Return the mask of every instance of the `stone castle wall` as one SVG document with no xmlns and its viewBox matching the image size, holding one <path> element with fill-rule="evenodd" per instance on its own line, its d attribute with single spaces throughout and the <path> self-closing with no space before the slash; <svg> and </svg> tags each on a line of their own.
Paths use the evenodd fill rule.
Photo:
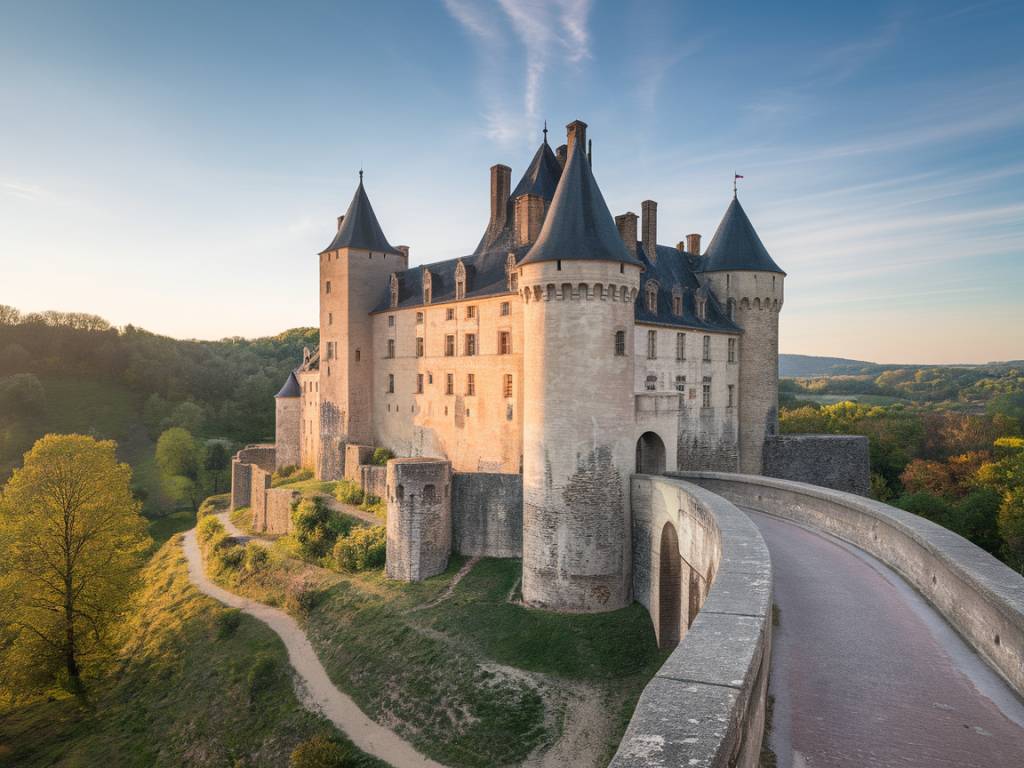
<svg viewBox="0 0 1024 768">
<path fill-rule="evenodd" d="M 345 456 L 344 479 L 361 484 L 362 484 L 362 474 L 361 470 L 362 466 L 370 463 L 374 449 L 373 446 L 353 444 L 351 443 L 346 445 L 345 450 Z"/>
<path fill-rule="evenodd" d="M 267 508 L 267 494 L 271 486 L 272 473 L 253 464 L 251 472 L 251 500 L 250 505 L 252 512 L 252 524 L 254 529 L 258 531 L 268 531 Z"/>
<path fill-rule="evenodd" d="M 264 497 L 266 506 L 264 518 L 267 525 L 261 530 L 266 533 L 278 535 L 284 535 L 291 532 L 291 515 L 293 506 L 301 497 L 301 493 L 285 488 L 272 488 L 266 490 Z"/>
<path fill-rule="evenodd" d="M 367 496 L 374 496 L 380 499 L 385 499 L 387 494 L 386 487 L 386 478 L 387 472 L 386 467 L 374 465 L 362 465 L 360 468 L 360 484 Z"/>
<path fill-rule="evenodd" d="M 407 581 L 419 581 L 441 573 L 446 569 L 452 546 L 451 489 L 450 463 L 443 460 L 421 459 L 392 459 L 386 468 L 387 532 L 386 574 L 389 578 Z"/>
<path fill-rule="evenodd" d="M 866 436 L 852 435 L 785 434 L 767 438 L 764 448 L 764 476 L 803 482 L 831 489 L 867 496 L 870 492 L 869 440 Z"/>
<path fill-rule="evenodd" d="M 230 510 L 233 511 L 238 508 L 251 505 L 251 479 L 252 465 L 235 458 L 232 460 L 231 475 L 231 485 Z"/>
<path fill-rule="evenodd" d="M 452 508 L 453 550 L 465 556 L 517 558 L 522 557 L 522 476 L 518 474 L 476 473 L 457 473 L 452 478 Z"/>
</svg>

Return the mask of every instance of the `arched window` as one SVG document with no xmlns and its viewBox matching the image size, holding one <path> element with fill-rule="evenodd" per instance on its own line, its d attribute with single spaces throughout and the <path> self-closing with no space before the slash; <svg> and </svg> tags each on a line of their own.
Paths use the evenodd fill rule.
<svg viewBox="0 0 1024 768">
<path fill-rule="evenodd" d="M 434 503 L 437 501 L 437 497 L 435 485 L 431 484 L 428 484 L 424 486 L 422 494 L 422 501 L 425 503 Z"/>
<path fill-rule="evenodd" d="M 625 356 L 625 335 L 624 331 L 620 330 L 615 332 L 614 343 L 615 356 Z"/>
<path fill-rule="evenodd" d="M 432 299 L 432 275 L 428 269 L 423 269 L 423 304 L 430 304 Z"/>
<path fill-rule="evenodd" d="M 659 288 L 658 283 L 653 280 L 648 280 L 646 286 L 646 302 L 647 310 L 652 313 L 657 313 L 657 296 Z"/>
<path fill-rule="evenodd" d="M 516 265 L 515 255 L 512 251 L 507 254 L 506 265 L 507 289 L 510 291 L 518 291 L 518 275 Z"/>
<path fill-rule="evenodd" d="M 392 273 L 390 280 L 390 306 L 393 308 L 398 306 L 399 298 L 399 283 L 397 273 Z"/>
<path fill-rule="evenodd" d="M 456 300 L 461 300 L 465 298 L 466 292 L 466 270 L 463 262 L 460 260 L 456 266 L 455 277 L 455 296 Z"/>
</svg>

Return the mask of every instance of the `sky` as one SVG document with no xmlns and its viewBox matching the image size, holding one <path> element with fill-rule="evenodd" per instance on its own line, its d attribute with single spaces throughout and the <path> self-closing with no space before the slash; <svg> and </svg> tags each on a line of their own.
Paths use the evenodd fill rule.
<svg viewBox="0 0 1024 768">
<path fill-rule="evenodd" d="M 514 184 L 536 150 L 547 119 L 553 145 L 564 142 L 564 125 L 577 117 L 589 123 L 594 173 L 612 212 L 636 211 L 644 198 L 657 200 L 660 243 L 674 244 L 690 232 L 702 232 L 706 246 L 729 202 L 734 171 L 741 174 L 739 197 L 774 260 L 788 273 L 779 350 L 911 364 L 1024 359 L 1024 5 L 1014 0 L 744 3 L 461 0 L 406 2 L 28 2 L 0 0 L 0 302 L 28 311 L 51 309 L 88 312 L 176 337 L 263 336 L 317 322 L 317 253 L 329 243 L 364 168 L 366 188 L 389 241 L 410 246 L 413 265 L 471 253 L 487 225 L 490 165 L 510 164 Z"/>
</svg>

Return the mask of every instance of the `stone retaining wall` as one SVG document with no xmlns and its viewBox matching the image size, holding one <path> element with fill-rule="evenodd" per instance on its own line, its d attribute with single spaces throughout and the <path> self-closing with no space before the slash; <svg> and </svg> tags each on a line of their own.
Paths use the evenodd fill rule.
<svg viewBox="0 0 1024 768">
<path fill-rule="evenodd" d="M 492 473 L 454 473 L 452 496 L 453 550 L 466 556 L 517 558 L 522 557 L 522 476 L 518 474 Z"/>
<path fill-rule="evenodd" d="M 285 535 L 291 531 L 291 521 L 292 505 L 301 497 L 301 493 L 285 488 L 274 488 L 266 490 L 265 497 L 266 510 L 265 514 L 266 526 L 262 531 L 272 534 Z"/>
<path fill-rule="evenodd" d="M 387 470 L 385 466 L 371 465 L 362 465 L 360 468 L 360 483 L 366 495 L 371 496 L 375 496 L 380 499 L 385 499 L 387 495 L 386 488 L 386 478 Z"/>
<path fill-rule="evenodd" d="M 233 458 L 231 468 L 230 512 L 240 507 L 249 506 L 251 501 L 251 475 L 252 465 Z"/>
<path fill-rule="evenodd" d="M 867 437 L 856 435 L 788 434 L 771 436 L 766 439 L 764 447 L 764 474 L 771 477 L 809 483 L 828 488 L 868 496 L 870 489 L 869 441 Z"/>
<path fill-rule="evenodd" d="M 919 516 L 870 499 L 807 484 L 764 477 L 705 472 L 692 472 L 679 475 L 741 506 L 745 506 L 824 531 L 861 548 L 889 565 L 920 592 L 1019 694 L 1024 695 L 1024 577 L 962 537 Z"/>
<path fill-rule="evenodd" d="M 268 531 L 267 508 L 267 494 L 271 487 L 272 473 L 267 471 L 255 465 L 251 465 L 251 494 L 250 503 L 252 514 L 252 524 L 255 531 Z"/>
<path fill-rule="evenodd" d="M 634 475 L 631 481 L 631 495 L 636 598 L 655 616 L 659 609 L 660 544 L 666 524 L 670 522 L 678 536 L 678 557 L 705 576 L 710 572 L 710 588 L 682 640 L 642 693 L 624 737 L 610 765 L 614 768 L 699 765 L 714 768 L 754 768 L 758 765 L 764 726 L 771 634 L 771 565 L 766 544 L 749 518 L 723 498 L 677 478 Z"/>
</svg>

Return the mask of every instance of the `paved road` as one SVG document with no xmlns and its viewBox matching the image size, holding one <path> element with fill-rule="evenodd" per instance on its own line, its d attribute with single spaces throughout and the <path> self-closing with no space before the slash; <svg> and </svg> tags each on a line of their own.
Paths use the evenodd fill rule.
<svg viewBox="0 0 1024 768">
<path fill-rule="evenodd" d="M 771 552 L 775 574 L 774 591 L 781 619 L 774 631 L 770 691 L 775 701 L 770 744 L 781 768 L 864 768 L 871 766 L 910 768 L 1022 768 L 1024 764 L 1024 704 L 917 593 L 884 564 L 855 548 L 784 521 L 751 511 L 750 515 L 759 528 Z"/>
</svg>

